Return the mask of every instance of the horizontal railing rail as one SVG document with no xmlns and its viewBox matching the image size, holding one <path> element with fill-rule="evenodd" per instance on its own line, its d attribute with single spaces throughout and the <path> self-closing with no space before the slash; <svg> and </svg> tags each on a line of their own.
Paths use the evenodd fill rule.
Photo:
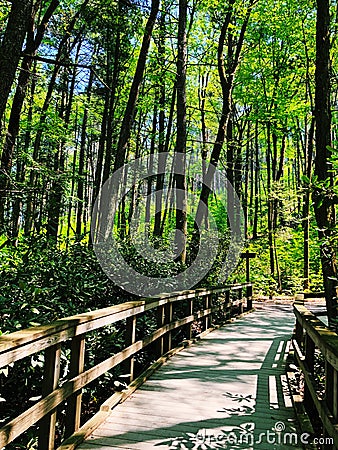
<svg viewBox="0 0 338 450">
<path fill-rule="evenodd" d="M 294 313 L 296 317 L 296 323 L 294 335 L 292 341 L 295 356 L 298 364 L 304 376 L 304 406 L 312 422 L 321 420 L 324 435 L 333 439 L 334 445 L 332 448 L 338 448 L 338 335 L 332 331 L 310 311 L 301 303 L 294 303 Z M 321 354 L 325 365 L 325 386 L 323 382 L 320 388 L 315 378 L 315 364 L 316 360 L 315 355 L 317 349 L 317 354 Z"/>
<path fill-rule="evenodd" d="M 191 340 L 193 323 L 197 321 L 202 322 L 204 332 L 211 328 L 213 314 L 219 314 L 223 321 L 252 308 L 252 283 L 245 283 L 209 289 L 199 289 L 170 294 L 165 294 L 150 298 L 128 302 L 62 319 L 48 325 L 35 327 L 5 335 L 0 337 L 0 368 L 13 364 L 24 358 L 44 351 L 44 372 L 41 390 L 42 398 L 31 407 L 0 428 L 0 448 L 3 448 L 34 425 L 38 423 L 38 450 L 51 450 L 55 448 L 55 432 L 58 406 L 66 402 L 65 442 L 60 448 L 68 450 L 75 447 L 79 440 L 69 438 L 86 426 L 80 425 L 82 398 L 82 389 L 89 384 L 122 363 L 130 376 L 130 382 L 134 380 L 134 356 L 152 343 L 155 347 L 156 358 L 160 358 L 172 350 L 172 330 L 185 329 L 185 340 Z M 121 321 L 125 321 L 125 348 L 90 368 L 85 369 L 85 342 L 87 333 Z M 136 325 L 138 317 L 150 310 L 156 310 L 157 329 L 146 334 L 136 340 Z M 61 345 L 70 340 L 71 347 L 68 378 L 60 383 Z M 95 427 L 105 419 L 103 412 L 108 411 L 124 397 L 115 394 L 100 407 Z M 202 305 L 197 310 L 194 306 L 195 300 L 202 300 Z M 90 420 L 86 431 L 91 428 L 94 422 Z M 179 312 L 175 311 L 175 305 L 181 305 Z M 232 298 L 234 292 L 237 292 L 237 298 Z M 177 317 L 178 312 L 183 316 Z"/>
</svg>

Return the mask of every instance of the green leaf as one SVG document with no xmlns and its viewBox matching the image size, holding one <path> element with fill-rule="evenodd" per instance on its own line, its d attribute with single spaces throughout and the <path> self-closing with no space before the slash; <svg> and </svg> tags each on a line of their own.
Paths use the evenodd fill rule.
<svg viewBox="0 0 338 450">
<path fill-rule="evenodd" d="M 301 179 L 303 182 L 303 183 L 308 184 L 310 184 L 310 180 L 308 176 L 304 175 L 303 176 L 302 174 Z"/>
</svg>

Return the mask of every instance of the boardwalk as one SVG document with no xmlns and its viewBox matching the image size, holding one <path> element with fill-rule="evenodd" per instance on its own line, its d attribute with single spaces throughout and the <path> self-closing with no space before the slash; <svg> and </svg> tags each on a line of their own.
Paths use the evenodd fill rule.
<svg viewBox="0 0 338 450">
<path fill-rule="evenodd" d="M 214 448 L 271 450 L 276 449 L 302 448 L 297 431 L 291 401 L 288 393 L 284 369 L 289 339 L 293 328 L 294 318 L 291 305 L 258 305 L 255 312 L 211 333 L 207 337 L 181 352 L 169 361 L 129 399 L 114 410 L 108 420 L 79 448 L 83 450 L 141 449 L 139 450 L 184 448 L 205 449 Z"/>
</svg>

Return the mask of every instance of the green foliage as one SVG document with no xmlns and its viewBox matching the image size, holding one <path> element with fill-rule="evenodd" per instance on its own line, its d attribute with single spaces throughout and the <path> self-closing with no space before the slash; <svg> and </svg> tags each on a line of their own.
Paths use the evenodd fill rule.
<svg viewBox="0 0 338 450">
<path fill-rule="evenodd" d="M 41 235 L 33 238 L 21 239 L 17 248 L 8 245 L 1 250 L 1 263 L 0 282 L 2 287 L 0 299 L 0 335 L 41 324 L 47 324 L 61 318 L 109 306 L 129 300 L 132 296 L 121 291 L 103 273 L 92 250 L 80 243 L 69 242 L 67 248 L 56 249 L 54 243 L 48 241 Z M 4 368 L 0 372 L 0 384 L 3 401 L 0 401 L 0 420 L 3 421 L 15 416 L 21 411 L 28 408 L 39 398 L 42 379 L 44 358 L 43 354 L 37 354 Z M 124 323 L 118 326 L 112 325 L 86 335 L 86 366 L 91 367 L 124 347 Z M 111 380 L 118 376 L 122 369 L 118 368 L 103 377 L 91 388 L 84 391 L 85 414 L 89 417 L 101 397 L 107 397 L 107 391 L 111 390 Z M 61 371 L 61 381 L 67 378 L 69 372 L 70 354 L 69 342 L 62 346 Z M 32 428 L 22 441 L 9 446 L 10 449 L 25 448 L 35 448 L 36 440 L 36 429 Z M 58 426 L 58 433 L 62 433 L 64 410 L 59 408 L 61 417 Z"/>
<path fill-rule="evenodd" d="M 303 291 L 303 230 L 299 225 L 295 228 L 281 227 L 276 234 L 276 239 L 275 244 L 278 257 L 282 292 L 279 292 L 278 287 L 277 278 L 270 275 L 269 258 L 269 248 L 266 240 L 263 236 L 255 240 L 250 241 L 249 249 L 257 254 L 257 257 L 251 260 L 250 264 L 251 268 L 251 278 L 254 285 L 256 294 L 269 295 L 273 295 L 282 293 L 293 294 Z M 310 238 L 311 242 L 310 253 L 310 289 L 315 292 L 319 292 L 323 290 L 323 285 L 319 255 L 319 245 L 315 223 L 312 222 L 310 229 Z"/>
<path fill-rule="evenodd" d="M 69 245 L 67 250 L 58 250 L 41 236 L 33 238 L 25 239 L 18 248 L 8 247 L 2 250 L 2 269 L 0 275 L 0 282 L 2 287 L 0 299 L 2 315 L 0 321 L 0 331 L 9 332 L 38 324 L 44 324 L 63 317 L 121 302 L 126 299 L 123 295 L 103 273 L 92 250 L 79 243 Z"/>
</svg>

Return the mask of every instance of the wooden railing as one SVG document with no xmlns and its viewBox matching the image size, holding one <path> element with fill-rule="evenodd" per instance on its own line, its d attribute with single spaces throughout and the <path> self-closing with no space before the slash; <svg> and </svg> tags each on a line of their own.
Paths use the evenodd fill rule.
<svg viewBox="0 0 338 450">
<path fill-rule="evenodd" d="M 252 285 L 247 283 L 210 289 L 200 289 L 158 296 L 138 301 L 133 301 L 59 320 L 49 325 L 34 327 L 0 337 L 0 368 L 10 365 L 28 356 L 44 351 L 44 373 L 42 387 L 42 398 L 31 407 L 9 422 L 0 429 L 0 450 L 34 425 L 38 423 L 38 450 L 54 450 L 57 407 L 67 400 L 66 413 L 65 440 L 59 449 L 69 450 L 74 448 L 100 424 L 104 421 L 111 408 L 117 404 L 137 388 L 154 369 L 164 361 L 167 356 L 176 351 L 172 347 L 172 330 L 184 329 L 185 338 L 188 342 L 192 336 L 192 325 L 198 321 L 202 323 L 204 332 L 211 330 L 213 319 L 216 315 L 223 321 L 252 308 Z M 101 405 L 99 412 L 84 425 L 80 426 L 82 389 L 90 383 L 123 362 L 130 375 L 131 384 L 125 392 L 117 392 Z M 89 369 L 85 369 L 85 341 L 87 333 L 115 323 L 125 320 L 125 348 Z M 156 363 L 134 381 L 134 355 L 151 343 L 158 359 Z M 157 329 L 136 341 L 136 323 L 141 314 L 154 309 L 157 319 Z M 60 372 L 61 346 L 71 339 L 70 372 L 60 386 Z"/>
<path fill-rule="evenodd" d="M 330 448 L 338 448 L 338 337 L 336 333 L 332 331 L 301 303 L 294 303 L 294 311 L 296 318 L 296 323 L 295 332 L 292 341 L 293 347 L 297 362 L 304 375 L 304 406 L 312 422 L 319 419 L 321 421 L 324 435 L 333 439 L 335 445 Z M 318 381 L 315 380 L 315 353 L 317 349 L 317 355 L 321 354 L 322 358 L 325 362 L 325 385 L 318 387 Z"/>
</svg>

